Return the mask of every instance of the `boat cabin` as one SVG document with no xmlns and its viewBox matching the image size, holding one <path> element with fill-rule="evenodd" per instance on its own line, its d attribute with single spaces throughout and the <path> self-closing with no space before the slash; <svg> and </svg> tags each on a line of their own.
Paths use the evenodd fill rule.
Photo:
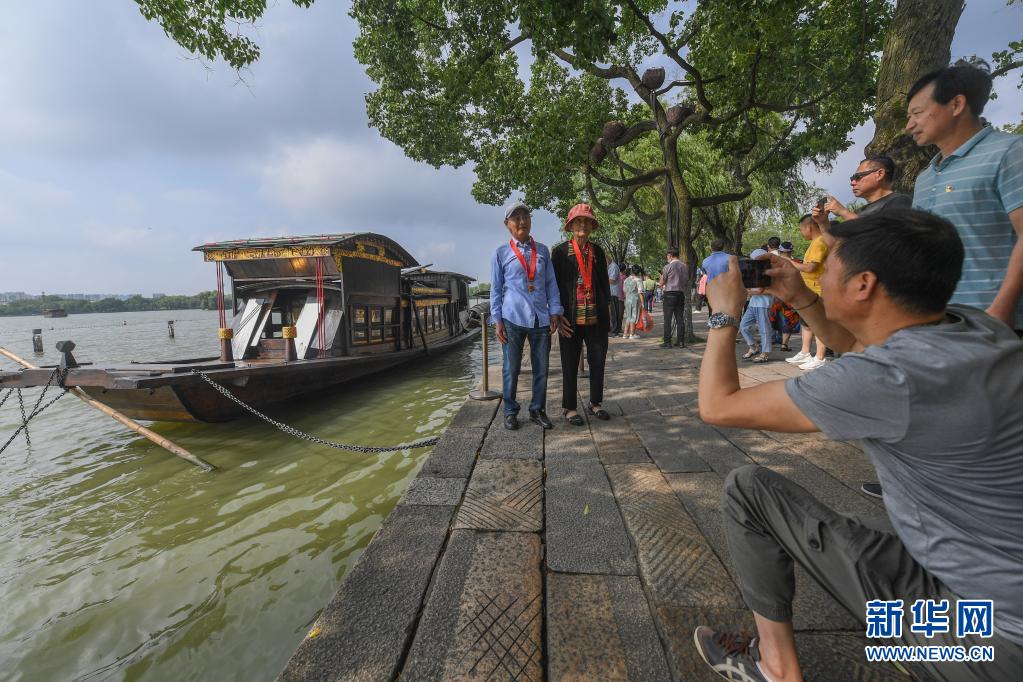
<svg viewBox="0 0 1023 682">
<path fill-rule="evenodd" d="M 428 347 L 463 333 L 463 314 L 468 308 L 468 283 L 474 279 L 457 273 L 429 271 L 392 239 L 375 233 L 347 233 L 312 236 L 229 241 L 204 244 L 192 250 L 203 252 L 205 260 L 217 263 L 230 277 L 232 348 L 235 361 L 281 360 L 285 353 L 285 333 L 293 335 L 298 360 L 365 355 Z"/>
</svg>

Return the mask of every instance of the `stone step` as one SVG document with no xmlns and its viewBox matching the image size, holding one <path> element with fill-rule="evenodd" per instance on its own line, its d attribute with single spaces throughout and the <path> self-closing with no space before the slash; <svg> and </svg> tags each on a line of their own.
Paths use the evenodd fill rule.
<svg viewBox="0 0 1023 682">
<path fill-rule="evenodd" d="M 526 531 L 540 531 L 543 527 L 543 467 L 538 460 L 480 460 L 472 473 L 454 524 L 454 528 L 482 530 Z"/>
<path fill-rule="evenodd" d="M 667 681 L 671 678 L 661 643 L 639 579 L 634 576 L 574 575 L 552 572 L 547 575 L 546 593 L 548 680 L 595 680 L 649 682 Z"/>
<path fill-rule="evenodd" d="M 542 680 L 544 675 L 543 643 L 541 637 L 543 614 L 542 580 L 540 571 L 541 551 L 539 536 L 533 533 L 481 532 L 470 530 L 453 530 L 451 534 L 401 676 L 402 680 Z"/>
</svg>

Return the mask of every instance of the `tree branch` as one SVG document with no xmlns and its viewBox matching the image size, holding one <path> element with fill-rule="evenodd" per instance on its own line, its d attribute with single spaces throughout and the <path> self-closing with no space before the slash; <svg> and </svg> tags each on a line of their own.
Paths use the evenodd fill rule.
<svg viewBox="0 0 1023 682">
<path fill-rule="evenodd" d="M 609 156 L 619 167 L 620 171 L 627 171 L 635 175 L 641 175 L 644 171 L 622 160 L 618 154 L 616 149 L 609 149 Z"/>
<path fill-rule="evenodd" d="M 801 118 L 797 115 L 782 135 L 777 139 L 775 143 L 761 159 L 750 166 L 744 173 L 744 178 L 747 179 L 770 159 L 777 151 L 794 130 Z"/>
<path fill-rule="evenodd" d="M 588 176 L 591 175 L 603 184 L 610 186 L 622 188 L 631 187 L 637 187 L 649 184 L 660 177 L 667 174 L 668 170 L 664 167 L 656 168 L 641 175 L 617 180 L 604 175 L 587 163 L 585 170 Z"/>
<path fill-rule="evenodd" d="M 594 189 L 592 183 L 591 168 L 587 168 L 584 174 L 587 192 L 590 198 L 592 204 L 605 213 L 620 213 L 626 210 L 632 202 L 632 198 L 635 193 L 646 185 L 637 185 L 629 187 L 622 194 L 617 203 L 613 206 L 609 206 L 601 203 L 597 193 Z"/>
<path fill-rule="evenodd" d="M 697 83 L 694 81 L 675 80 L 660 89 L 654 91 L 656 95 L 660 96 L 677 87 L 694 87 Z M 716 77 L 706 78 L 702 81 L 705 85 L 710 83 L 719 82 L 726 78 L 723 76 L 714 76 Z"/>
<path fill-rule="evenodd" d="M 585 71 L 595 76 L 609 80 L 619 78 L 623 78 L 627 79 L 631 82 L 629 70 L 625 67 L 614 65 L 606 68 L 590 63 L 583 63 L 576 57 L 562 48 L 554 48 L 552 51 L 557 57 L 574 68 Z"/>
<path fill-rule="evenodd" d="M 652 120 L 647 120 L 631 125 L 623 134 L 620 138 L 611 143 L 605 140 L 603 144 L 609 150 L 626 145 L 641 135 L 646 133 L 658 131 L 657 122 Z"/>
<path fill-rule="evenodd" d="M 706 94 L 702 75 L 698 69 L 681 57 L 677 48 L 672 45 L 665 34 L 657 30 L 650 18 L 640 10 L 634 0 L 625 0 L 635 15 L 647 28 L 648 32 L 660 42 L 666 54 L 690 76 L 693 82 L 699 102 L 708 113 L 713 108 Z"/>
<path fill-rule="evenodd" d="M 1016 68 L 1023 67 L 1023 58 L 1006 64 L 999 68 L 992 71 L 990 77 L 995 78 L 1001 76 Z"/>
</svg>

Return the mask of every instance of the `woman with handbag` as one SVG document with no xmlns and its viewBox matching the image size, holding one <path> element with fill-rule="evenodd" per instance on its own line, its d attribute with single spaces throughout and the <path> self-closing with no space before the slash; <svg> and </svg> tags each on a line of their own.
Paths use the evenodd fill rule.
<svg viewBox="0 0 1023 682">
<path fill-rule="evenodd" d="M 625 310 L 624 314 L 625 324 L 623 337 L 627 339 L 639 338 L 636 331 L 642 308 L 642 281 L 641 276 L 642 270 L 638 264 L 631 265 L 631 274 L 624 282 L 625 304 Z"/>
<path fill-rule="evenodd" d="M 604 371 L 611 323 L 610 315 L 611 295 L 609 279 L 603 274 L 607 272 L 607 258 L 602 248 L 590 240 L 590 235 L 599 225 L 589 204 L 576 204 L 569 213 L 564 226 L 570 238 L 553 249 L 551 259 L 565 311 L 561 321 L 559 346 L 563 376 L 563 397 L 562 404 L 566 421 L 575 426 L 583 426 L 585 422 L 577 409 L 577 386 L 579 359 L 585 343 L 589 370 L 589 410 L 591 415 L 603 420 L 610 419 L 609 413 L 602 408 Z"/>
</svg>

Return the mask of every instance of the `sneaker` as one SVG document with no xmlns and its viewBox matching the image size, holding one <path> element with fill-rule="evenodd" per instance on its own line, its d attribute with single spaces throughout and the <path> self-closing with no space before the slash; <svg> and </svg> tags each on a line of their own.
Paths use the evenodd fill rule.
<svg viewBox="0 0 1023 682">
<path fill-rule="evenodd" d="M 828 362 L 825 360 L 820 360 L 815 357 L 811 357 L 811 358 L 802 363 L 798 365 L 799 369 L 804 370 L 813 370 L 818 368 L 826 364 Z"/>
<path fill-rule="evenodd" d="M 786 359 L 786 363 L 787 362 L 794 364 L 800 364 L 804 362 L 813 357 L 810 353 L 800 351 L 795 355 Z"/>
<path fill-rule="evenodd" d="M 742 357 L 742 359 L 747 360 L 752 358 L 759 353 L 759 347 L 755 345 L 750 347 L 747 351 Z"/>
<path fill-rule="evenodd" d="M 878 483 L 863 483 L 860 488 L 863 493 L 869 496 L 879 499 L 883 499 L 882 492 L 882 486 Z"/>
<path fill-rule="evenodd" d="M 750 638 L 732 633 L 719 633 L 706 626 L 698 626 L 693 633 L 695 646 L 702 659 L 722 678 L 736 682 L 769 682 L 765 675 L 761 672 L 757 664 L 760 657 L 757 637 Z"/>
</svg>

